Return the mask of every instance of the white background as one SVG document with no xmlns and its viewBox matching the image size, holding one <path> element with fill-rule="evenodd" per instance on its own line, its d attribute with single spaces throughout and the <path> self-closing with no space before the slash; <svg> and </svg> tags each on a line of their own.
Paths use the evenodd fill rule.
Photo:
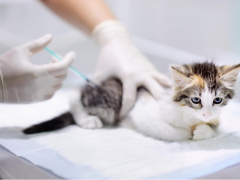
<svg viewBox="0 0 240 180">
<path fill-rule="evenodd" d="M 142 0 L 108 0 L 106 1 L 118 19 L 126 25 L 136 44 L 153 62 L 163 73 L 168 73 L 168 63 L 181 63 L 185 61 L 195 61 L 199 59 L 194 56 L 184 56 L 184 52 L 188 52 L 209 58 L 220 63 L 235 63 L 240 62 L 239 58 L 240 40 L 239 35 L 240 29 L 239 14 L 240 2 L 236 0 Z M 87 74 L 93 72 L 97 59 L 99 50 L 95 43 L 81 32 L 59 18 L 51 12 L 42 4 L 36 0 L 0 0 L 0 54 L 15 46 L 19 45 L 27 41 L 41 36 L 47 33 L 53 33 L 54 39 L 50 46 L 54 50 L 63 55 L 72 49 L 77 52 L 77 59 L 74 63 L 75 67 Z M 50 61 L 49 56 L 45 51 L 32 58 L 35 63 L 44 63 Z M 181 51 L 175 51 L 177 49 Z"/>
</svg>

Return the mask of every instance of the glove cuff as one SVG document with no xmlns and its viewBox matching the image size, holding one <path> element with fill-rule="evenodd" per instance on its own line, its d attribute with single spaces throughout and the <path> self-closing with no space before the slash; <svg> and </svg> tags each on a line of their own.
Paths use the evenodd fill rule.
<svg viewBox="0 0 240 180">
<path fill-rule="evenodd" d="M 118 41 L 126 42 L 130 43 L 130 38 L 124 26 L 121 22 L 114 20 L 109 20 L 101 23 L 94 28 L 92 32 L 92 38 L 101 46 L 103 46 L 110 43 Z"/>
</svg>

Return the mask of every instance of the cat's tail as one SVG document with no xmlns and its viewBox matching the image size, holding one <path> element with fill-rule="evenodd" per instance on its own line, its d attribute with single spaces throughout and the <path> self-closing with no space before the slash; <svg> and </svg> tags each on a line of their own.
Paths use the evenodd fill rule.
<svg viewBox="0 0 240 180">
<path fill-rule="evenodd" d="M 67 112 L 57 117 L 52 119 L 53 120 L 45 121 L 45 122 L 34 125 L 23 130 L 24 133 L 27 134 L 32 134 L 44 132 L 47 132 L 63 128 L 72 124 L 75 124 L 75 122 L 71 113 L 69 112 Z"/>
</svg>

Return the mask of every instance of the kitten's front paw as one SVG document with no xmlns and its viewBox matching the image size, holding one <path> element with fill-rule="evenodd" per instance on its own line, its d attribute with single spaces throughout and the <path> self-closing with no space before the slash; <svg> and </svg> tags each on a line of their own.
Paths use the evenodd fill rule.
<svg viewBox="0 0 240 180">
<path fill-rule="evenodd" d="M 213 130 L 209 125 L 203 124 L 198 126 L 197 126 L 195 130 L 193 132 L 193 140 L 197 141 L 207 139 L 214 137 L 215 134 Z"/>
<path fill-rule="evenodd" d="M 83 122 L 82 121 L 80 125 L 82 128 L 91 129 L 98 129 L 103 127 L 102 121 L 98 118 L 100 117 L 94 116 L 89 116 L 85 118 Z"/>
</svg>

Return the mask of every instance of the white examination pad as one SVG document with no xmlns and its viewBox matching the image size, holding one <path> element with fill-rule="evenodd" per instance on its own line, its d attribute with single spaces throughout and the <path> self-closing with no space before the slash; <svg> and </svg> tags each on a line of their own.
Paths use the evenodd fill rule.
<svg viewBox="0 0 240 180">
<path fill-rule="evenodd" d="M 68 110 L 67 95 L 66 91 L 60 91 L 50 101 L 29 105 L 1 105 L 0 110 L 1 117 L 0 128 L 0 144 L 19 156 L 23 157 L 35 164 L 45 168 L 64 178 L 74 179 L 81 178 L 121 178 L 125 179 L 130 178 L 194 178 L 203 176 L 217 171 L 240 162 L 240 103 L 233 100 L 229 104 L 224 110 L 221 116 L 222 122 L 220 128 L 221 132 L 217 137 L 207 140 L 196 142 L 192 141 L 177 143 L 179 142 L 166 142 L 150 138 L 129 129 L 121 128 L 107 128 L 96 130 L 86 130 L 73 125 L 63 129 L 54 132 L 28 136 L 21 133 L 22 128 L 49 119 L 62 113 Z"/>
</svg>

